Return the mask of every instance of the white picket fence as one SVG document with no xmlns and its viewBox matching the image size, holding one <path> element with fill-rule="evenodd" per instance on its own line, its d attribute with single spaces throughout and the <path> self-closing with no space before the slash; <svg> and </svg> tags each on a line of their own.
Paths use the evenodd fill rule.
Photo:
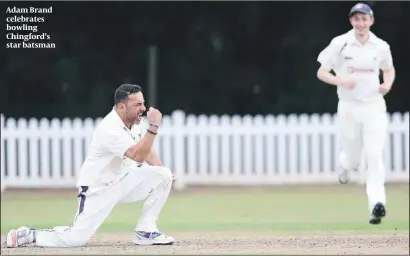
<svg viewBox="0 0 410 256">
<path fill-rule="evenodd" d="M 177 188 L 181 189 L 188 185 L 265 185 L 315 183 L 332 183 L 337 182 L 336 162 L 340 147 L 336 135 L 336 116 L 331 114 L 260 116 L 187 116 L 181 111 L 176 111 L 170 116 L 165 116 L 155 146 L 164 164 L 170 167 L 178 177 Z M 52 119 L 6 119 L 1 116 L 1 163 L 2 187 L 41 188 L 51 188 L 74 187 L 77 174 L 86 155 L 88 144 L 93 134 L 94 127 L 102 119 Z M 409 182 L 409 112 L 390 114 L 389 134 L 386 147 L 385 158 L 387 173 L 387 181 Z"/>
</svg>

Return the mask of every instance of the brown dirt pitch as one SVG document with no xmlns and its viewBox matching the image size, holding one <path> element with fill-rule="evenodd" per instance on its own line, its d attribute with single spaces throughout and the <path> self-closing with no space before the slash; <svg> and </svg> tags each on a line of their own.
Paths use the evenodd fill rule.
<svg viewBox="0 0 410 256">
<path fill-rule="evenodd" d="M 56 255 L 61 254 L 110 254 L 157 255 L 161 254 L 168 255 L 183 255 L 230 254 L 321 254 L 335 255 L 339 254 L 362 255 L 374 254 L 409 255 L 409 235 L 405 233 L 386 233 L 381 236 L 355 235 L 355 231 L 344 231 L 332 234 L 323 232 L 303 233 L 296 235 L 277 235 L 266 232 L 222 232 L 180 233 L 171 234 L 177 239 L 173 246 L 137 246 L 132 243 L 132 233 L 120 233 L 114 234 L 98 233 L 93 238 L 84 248 L 39 248 L 35 247 L 5 248 L 4 241 L 5 237 L 2 237 L 1 255 L 50 254 Z"/>
</svg>

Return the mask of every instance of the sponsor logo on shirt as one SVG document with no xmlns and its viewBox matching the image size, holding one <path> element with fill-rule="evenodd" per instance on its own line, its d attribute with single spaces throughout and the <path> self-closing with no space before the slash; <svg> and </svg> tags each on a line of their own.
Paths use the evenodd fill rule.
<svg viewBox="0 0 410 256">
<path fill-rule="evenodd" d="M 372 68 L 360 68 L 348 67 L 348 73 L 352 74 L 353 73 L 373 73 L 376 71 Z"/>
</svg>

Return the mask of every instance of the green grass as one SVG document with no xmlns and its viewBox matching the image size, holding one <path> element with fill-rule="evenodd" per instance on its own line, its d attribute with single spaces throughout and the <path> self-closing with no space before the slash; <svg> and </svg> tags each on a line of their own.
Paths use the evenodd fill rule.
<svg viewBox="0 0 410 256">
<path fill-rule="evenodd" d="M 404 184 L 387 186 L 388 200 L 388 214 L 382 225 L 376 226 L 368 225 L 367 220 L 369 216 L 365 191 L 364 187 L 353 186 L 313 187 L 299 187 L 241 188 L 212 188 L 195 190 L 189 189 L 183 192 L 172 193 L 161 214 L 157 225 L 163 230 L 182 231 L 245 230 L 265 231 L 272 230 L 278 231 L 323 230 L 409 230 L 409 184 Z M 1 233 L 3 234 L 10 229 L 25 225 L 33 227 L 42 228 L 71 224 L 77 207 L 77 200 L 74 193 L 70 195 L 25 196 L 19 192 L 18 196 L 7 191 L 1 202 Z M 102 225 L 99 231 L 129 231 L 133 229 L 139 217 L 142 203 L 119 204 Z"/>
</svg>

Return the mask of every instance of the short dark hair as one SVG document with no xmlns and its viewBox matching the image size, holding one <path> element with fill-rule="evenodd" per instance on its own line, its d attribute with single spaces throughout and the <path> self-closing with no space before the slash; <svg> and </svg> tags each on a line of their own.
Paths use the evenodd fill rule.
<svg viewBox="0 0 410 256">
<path fill-rule="evenodd" d="M 116 89 L 114 97 L 114 101 L 115 105 L 125 102 L 128 100 L 128 96 L 131 94 L 137 93 L 142 91 L 142 90 L 141 86 L 133 84 L 122 84 Z"/>
</svg>

